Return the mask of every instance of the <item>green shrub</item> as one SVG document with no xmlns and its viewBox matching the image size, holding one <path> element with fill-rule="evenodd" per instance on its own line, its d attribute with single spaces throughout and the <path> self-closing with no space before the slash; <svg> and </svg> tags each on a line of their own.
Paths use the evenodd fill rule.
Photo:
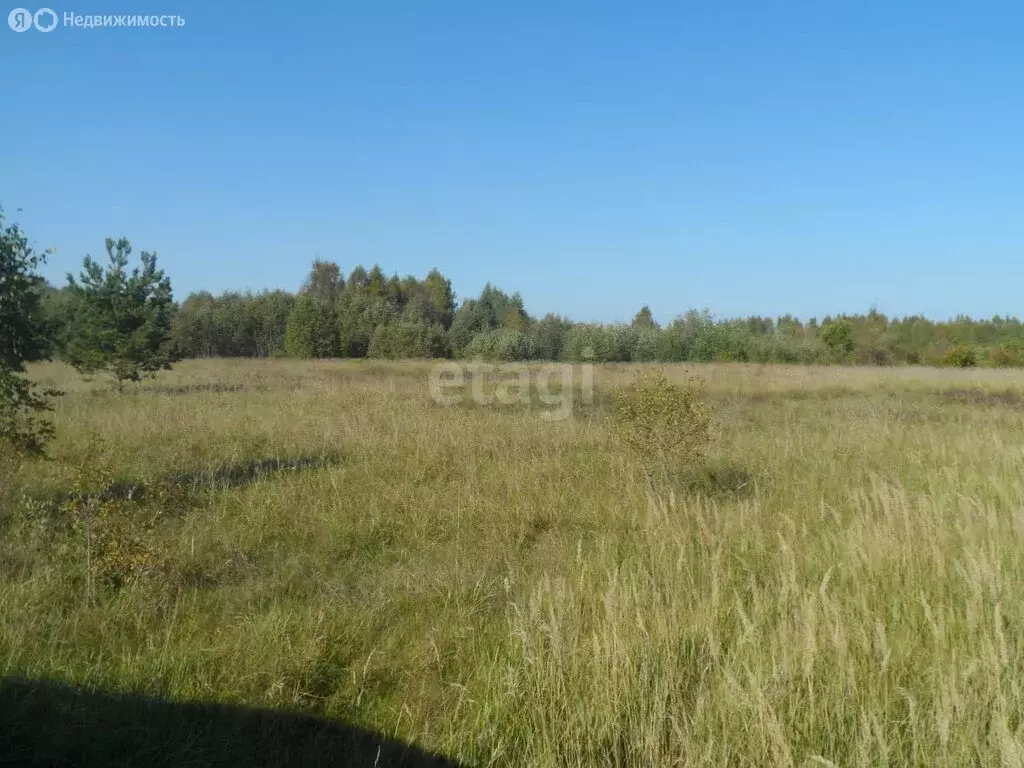
<svg viewBox="0 0 1024 768">
<path fill-rule="evenodd" d="M 942 364 L 948 366 L 963 368 L 969 368 L 977 365 L 977 357 L 973 348 L 965 345 L 955 345 L 946 351 L 942 358 Z"/>
<path fill-rule="evenodd" d="M 613 421 L 618 439 L 643 465 L 650 478 L 665 481 L 683 470 L 690 469 L 702 462 L 711 439 L 711 414 L 703 396 L 702 382 L 692 378 L 681 384 L 669 380 L 662 371 L 648 371 L 637 374 L 631 386 L 614 394 Z"/>
<path fill-rule="evenodd" d="M 833 361 L 840 362 L 845 361 L 854 349 L 853 329 L 851 323 L 844 318 L 823 323 L 820 330 L 820 337 L 822 341 L 829 350 Z"/>
</svg>

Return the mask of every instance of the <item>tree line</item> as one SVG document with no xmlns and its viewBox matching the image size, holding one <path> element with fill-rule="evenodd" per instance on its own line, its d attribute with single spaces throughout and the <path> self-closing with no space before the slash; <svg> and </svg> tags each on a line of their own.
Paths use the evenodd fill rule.
<svg viewBox="0 0 1024 768">
<path fill-rule="evenodd" d="M 978 320 L 963 315 L 941 323 L 922 316 L 890 317 L 873 309 L 863 314 L 846 314 L 803 321 L 791 315 L 776 317 L 716 318 L 707 311 L 689 310 L 662 326 L 644 305 L 628 323 L 582 323 L 552 313 L 539 318 L 529 314 L 519 293 L 509 294 L 488 283 L 478 296 L 458 301 L 450 280 L 434 268 L 424 278 L 387 276 L 380 266 L 354 268 L 347 276 L 335 262 L 315 260 L 304 284 L 295 293 L 279 290 L 259 292 L 193 293 L 173 307 L 169 328 L 169 346 L 177 357 L 413 358 L 479 358 L 504 361 L 535 360 L 613 362 L 729 362 L 891 365 L 1024 366 L 1024 325 L 1014 316 Z M 48 289 L 44 303 L 59 331 L 56 354 L 82 346 L 74 321 L 74 286 Z"/>
</svg>

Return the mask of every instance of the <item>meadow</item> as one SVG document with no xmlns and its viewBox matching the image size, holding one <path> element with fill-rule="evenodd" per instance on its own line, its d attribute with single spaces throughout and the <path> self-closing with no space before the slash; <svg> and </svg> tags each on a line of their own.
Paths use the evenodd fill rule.
<svg viewBox="0 0 1024 768">
<path fill-rule="evenodd" d="M 1024 581 L 1024 371 L 721 364 L 664 367 L 670 378 L 703 377 L 716 428 L 707 463 L 655 489 L 609 427 L 609 396 L 640 366 L 597 366 L 591 403 L 577 397 L 567 419 L 543 419 L 543 402 L 441 405 L 430 395 L 431 362 L 211 360 L 188 362 L 119 394 L 107 379 L 84 381 L 60 362 L 35 366 L 34 378 L 62 388 L 49 460 L 5 463 L 0 502 L 0 759 L 120 760 L 122 764 L 214 764 L 247 748 L 243 727 L 202 735 L 201 716 L 159 714 L 156 702 L 308 715 L 423 749 L 408 765 L 427 764 L 427 752 L 466 766 L 1024 766 L 1024 594 L 1012 591 Z M 104 709 L 89 696 L 116 696 L 129 709 L 179 723 L 176 731 L 134 731 L 135 755 L 120 753 L 124 710 Z M 271 737 L 263 747 L 281 761 L 332 762 L 323 753 Z M 389 764 L 386 752 L 349 758 L 352 764 Z M 41 732 L 42 722 L 68 727 Z"/>
</svg>

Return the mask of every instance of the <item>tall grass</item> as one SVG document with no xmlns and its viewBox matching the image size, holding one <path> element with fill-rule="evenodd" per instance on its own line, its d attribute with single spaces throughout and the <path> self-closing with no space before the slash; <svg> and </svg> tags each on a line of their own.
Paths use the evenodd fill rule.
<svg viewBox="0 0 1024 768">
<path fill-rule="evenodd" d="M 10 470 L 0 558 L 0 673 L 185 700 L 231 702 L 318 713 L 426 745 L 472 765 L 1023 765 L 1021 652 L 1024 562 L 1024 375 L 1013 372 L 699 366 L 718 425 L 709 465 L 670 489 L 649 490 L 643 473 L 616 444 L 603 407 L 611 391 L 629 381 L 630 365 L 599 368 L 595 403 L 563 421 L 542 421 L 535 406 L 442 408 L 428 396 L 428 363 L 209 361 L 191 363 L 121 396 L 102 381 L 82 383 L 56 363 L 34 371 L 70 393 L 59 403 L 53 459 Z M 145 533 L 153 566 L 86 599 L 85 544 L 79 530 L 60 524 L 61 497 L 89 480 L 133 497 L 109 502 Z"/>
</svg>

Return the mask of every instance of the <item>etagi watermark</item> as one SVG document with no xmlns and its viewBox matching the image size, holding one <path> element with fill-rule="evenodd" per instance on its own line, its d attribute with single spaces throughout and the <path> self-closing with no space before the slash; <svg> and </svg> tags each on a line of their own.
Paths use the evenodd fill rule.
<svg viewBox="0 0 1024 768">
<path fill-rule="evenodd" d="M 429 380 L 429 391 L 433 400 L 439 404 L 450 407 L 464 402 L 467 396 L 472 403 L 485 407 L 494 403 L 506 406 L 516 405 L 533 406 L 535 392 L 540 406 L 539 418 L 546 421 L 559 421 L 572 417 L 575 396 L 583 405 L 593 404 L 593 365 L 586 363 L 577 365 L 565 364 L 547 364 L 539 367 L 516 363 L 497 365 L 480 362 L 461 363 L 448 361 L 434 366 L 431 370 Z"/>
<path fill-rule="evenodd" d="M 84 29 L 99 28 L 154 28 L 158 27 L 169 28 L 184 27 L 185 21 L 181 15 L 121 15 L 77 14 L 73 12 L 63 12 L 59 17 L 57 12 L 50 8 L 42 8 L 34 12 L 24 8 L 15 8 L 8 14 L 8 26 L 16 32 L 25 32 L 32 29 L 42 32 L 51 32 L 59 26 Z"/>
</svg>

